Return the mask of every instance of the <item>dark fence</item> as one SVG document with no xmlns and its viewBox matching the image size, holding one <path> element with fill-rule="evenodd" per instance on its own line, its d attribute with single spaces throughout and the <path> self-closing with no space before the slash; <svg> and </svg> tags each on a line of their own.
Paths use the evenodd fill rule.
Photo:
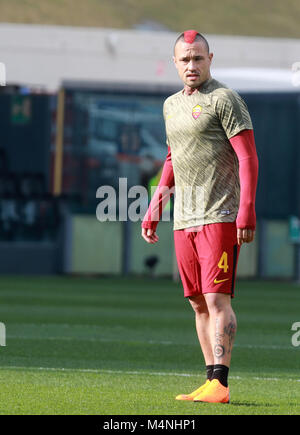
<svg viewBox="0 0 300 435">
<path fill-rule="evenodd" d="M 0 241 L 39 241 L 54 240 L 57 234 L 60 222 L 59 199 L 52 197 L 49 183 L 51 167 L 51 142 L 54 120 L 52 114 L 57 98 L 49 95 L 21 95 L 17 93 L 8 95 L 0 95 Z"/>
<path fill-rule="evenodd" d="M 256 206 L 257 217 L 267 219 L 285 219 L 291 215 L 300 215 L 300 93 L 278 93 L 274 94 L 268 93 L 243 94 L 252 117 L 260 166 Z"/>
</svg>

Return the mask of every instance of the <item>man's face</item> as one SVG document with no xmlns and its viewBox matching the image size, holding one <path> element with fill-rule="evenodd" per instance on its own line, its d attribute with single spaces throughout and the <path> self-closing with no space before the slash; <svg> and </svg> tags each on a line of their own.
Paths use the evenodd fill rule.
<svg viewBox="0 0 300 435">
<path fill-rule="evenodd" d="M 210 67 L 213 55 L 212 53 L 208 53 L 206 45 L 203 41 L 196 41 L 191 44 L 183 41 L 179 40 L 176 45 L 173 59 L 178 72 L 179 76 L 186 86 L 193 88 L 199 87 L 205 81 L 210 78 Z"/>
</svg>

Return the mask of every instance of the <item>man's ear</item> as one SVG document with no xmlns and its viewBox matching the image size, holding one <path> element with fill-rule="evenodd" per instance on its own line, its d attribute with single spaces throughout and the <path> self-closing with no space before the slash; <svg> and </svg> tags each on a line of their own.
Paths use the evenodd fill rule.
<svg viewBox="0 0 300 435">
<path fill-rule="evenodd" d="M 176 59 L 174 55 L 173 57 L 173 62 L 176 68 L 177 68 Z"/>
</svg>

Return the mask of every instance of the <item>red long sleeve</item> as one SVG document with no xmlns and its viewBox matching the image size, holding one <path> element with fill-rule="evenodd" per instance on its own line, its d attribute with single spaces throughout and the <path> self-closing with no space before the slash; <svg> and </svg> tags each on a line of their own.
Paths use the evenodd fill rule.
<svg viewBox="0 0 300 435">
<path fill-rule="evenodd" d="M 149 207 L 145 216 L 142 223 L 142 228 L 152 229 L 155 231 L 162 214 L 164 207 L 170 198 L 170 191 L 174 186 L 174 176 L 172 163 L 171 156 L 171 150 L 168 146 L 168 153 L 165 160 L 160 181 L 151 201 Z"/>
<path fill-rule="evenodd" d="M 258 161 L 253 130 L 244 130 L 230 139 L 230 142 L 237 155 L 239 163 L 240 191 L 240 202 L 239 209 L 236 221 L 238 228 L 256 229 L 255 199 L 258 175 Z"/>
</svg>

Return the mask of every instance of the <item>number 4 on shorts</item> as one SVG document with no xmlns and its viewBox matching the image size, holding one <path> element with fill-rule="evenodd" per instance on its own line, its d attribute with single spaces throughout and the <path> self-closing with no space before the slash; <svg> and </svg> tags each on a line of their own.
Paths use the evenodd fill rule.
<svg viewBox="0 0 300 435">
<path fill-rule="evenodd" d="M 228 263 L 228 256 L 227 252 L 224 251 L 219 261 L 218 266 L 221 269 L 223 269 L 224 273 L 227 273 L 229 268 Z"/>
</svg>

